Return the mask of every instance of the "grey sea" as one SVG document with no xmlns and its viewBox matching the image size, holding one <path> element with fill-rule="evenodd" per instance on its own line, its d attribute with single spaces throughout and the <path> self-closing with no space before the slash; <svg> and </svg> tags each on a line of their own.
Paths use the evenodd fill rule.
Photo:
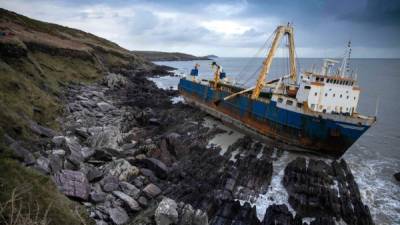
<svg viewBox="0 0 400 225">
<path fill-rule="evenodd" d="M 386 225 L 393 224 L 400 224 L 400 183 L 394 179 L 393 174 L 400 171 L 400 59 L 351 59 L 350 65 L 356 74 L 361 93 L 358 110 L 361 114 L 372 115 L 377 115 L 377 123 L 364 134 L 346 153 L 343 157 L 349 164 L 358 184 L 364 203 L 369 206 L 376 224 Z M 222 66 L 229 79 L 245 86 L 249 86 L 255 83 L 262 60 L 261 58 L 216 58 L 215 61 Z M 261 213 L 272 202 L 268 202 L 268 195 L 275 196 L 276 202 L 288 204 L 286 192 L 280 183 L 279 175 L 287 163 L 296 156 L 286 152 L 279 165 L 273 166 L 276 174 L 266 195 L 259 198 L 256 203 L 257 211 Z M 188 74 L 196 62 L 200 64 L 199 72 L 200 78 L 212 78 L 211 61 L 169 61 L 167 62 L 156 62 L 157 64 L 170 66 L 176 68 L 176 74 Z M 276 58 L 272 64 L 271 70 L 267 80 L 275 79 L 280 75 L 289 74 L 288 60 L 281 58 Z M 322 64 L 322 59 L 300 58 L 297 64 L 299 72 L 314 68 L 319 69 Z M 161 87 L 168 88 L 172 86 L 176 88 L 179 78 L 160 77 L 153 80 Z"/>
</svg>

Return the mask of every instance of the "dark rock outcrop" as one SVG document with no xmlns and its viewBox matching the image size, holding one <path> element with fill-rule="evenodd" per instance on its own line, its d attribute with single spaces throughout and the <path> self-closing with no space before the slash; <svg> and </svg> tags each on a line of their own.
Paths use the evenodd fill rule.
<svg viewBox="0 0 400 225">
<path fill-rule="evenodd" d="M 286 166 L 283 183 L 289 194 L 289 202 L 299 215 L 303 217 L 331 217 L 342 218 L 347 224 L 364 225 L 374 224 L 368 207 L 362 203 L 358 187 L 350 170 L 344 160 L 334 161 L 330 164 L 320 160 L 309 159 L 301 158 L 297 158 Z"/>
<path fill-rule="evenodd" d="M 396 180 L 400 182 L 400 172 L 398 173 L 396 173 L 393 175 Z"/>
</svg>

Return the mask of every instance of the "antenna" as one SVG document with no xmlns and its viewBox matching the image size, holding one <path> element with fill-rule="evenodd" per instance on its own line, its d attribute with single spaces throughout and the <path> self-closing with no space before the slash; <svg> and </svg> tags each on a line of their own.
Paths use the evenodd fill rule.
<svg viewBox="0 0 400 225">
<path fill-rule="evenodd" d="M 351 42 L 349 39 L 348 46 L 348 54 L 346 62 L 346 72 L 348 73 L 350 70 L 350 61 L 352 49 L 351 48 Z"/>
<path fill-rule="evenodd" d="M 376 105 L 375 113 L 375 117 L 379 116 L 378 115 L 379 103 L 379 96 L 377 96 Z"/>
</svg>

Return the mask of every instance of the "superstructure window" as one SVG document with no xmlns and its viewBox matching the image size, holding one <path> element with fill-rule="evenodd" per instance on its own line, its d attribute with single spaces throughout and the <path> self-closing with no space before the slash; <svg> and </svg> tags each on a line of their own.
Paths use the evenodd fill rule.
<svg viewBox="0 0 400 225">
<path fill-rule="evenodd" d="M 342 94 L 340 94 L 340 98 L 342 98 Z"/>
<path fill-rule="evenodd" d="M 297 107 L 300 108 L 304 105 L 301 103 L 297 103 Z"/>
<path fill-rule="evenodd" d="M 314 95 L 317 96 L 317 92 L 315 92 Z"/>
<path fill-rule="evenodd" d="M 293 105 L 293 101 L 289 100 L 287 100 L 286 103 L 288 105 Z"/>
<path fill-rule="evenodd" d="M 349 99 L 349 96 L 347 96 L 347 99 Z"/>
<path fill-rule="evenodd" d="M 333 97 L 335 97 L 335 94 L 333 94 Z"/>
<path fill-rule="evenodd" d="M 283 102 L 283 99 L 282 98 L 278 98 L 278 102 L 281 103 Z"/>
<path fill-rule="evenodd" d="M 324 78 L 319 79 L 321 80 L 322 83 L 324 80 Z"/>
<path fill-rule="evenodd" d="M 327 95 L 329 94 L 325 93 L 325 97 L 329 96 Z"/>
<path fill-rule="evenodd" d="M 311 89 L 311 87 L 310 86 L 306 86 L 303 88 L 307 89 Z"/>
</svg>

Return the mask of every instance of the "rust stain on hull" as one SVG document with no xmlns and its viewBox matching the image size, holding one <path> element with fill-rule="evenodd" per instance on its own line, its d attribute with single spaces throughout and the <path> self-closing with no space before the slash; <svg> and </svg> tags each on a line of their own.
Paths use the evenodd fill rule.
<svg viewBox="0 0 400 225">
<path fill-rule="evenodd" d="M 298 151 L 311 152 L 323 155 L 328 155 L 340 158 L 351 144 L 343 143 L 343 140 L 338 137 L 331 136 L 331 140 L 322 142 L 317 140 L 313 140 L 307 137 L 297 130 L 264 120 L 259 120 L 247 113 L 241 116 L 239 113 L 235 113 L 232 109 L 225 108 L 224 106 L 206 102 L 197 95 L 181 92 L 181 94 L 186 100 L 190 104 L 197 106 L 204 111 L 211 115 L 221 119 L 225 122 L 232 124 L 242 130 L 255 134 L 262 139 L 269 138 L 285 144 L 285 150 L 293 150 Z"/>
</svg>

